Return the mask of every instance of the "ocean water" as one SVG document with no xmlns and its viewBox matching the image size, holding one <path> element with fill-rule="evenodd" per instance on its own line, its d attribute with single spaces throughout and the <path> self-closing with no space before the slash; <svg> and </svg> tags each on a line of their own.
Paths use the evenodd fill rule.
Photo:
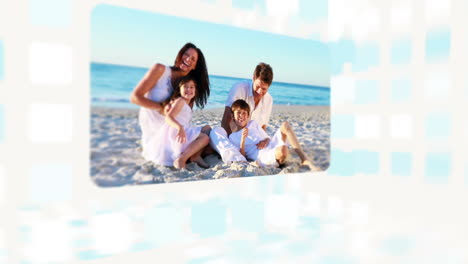
<svg viewBox="0 0 468 264">
<path fill-rule="evenodd" d="M 129 102 L 129 96 L 134 88 L 142 78 L 148 69 L 136 67 L 96 63 L 91 63 L 91 106 L 97 106 L 127 108 L 137 108 L 139 107 Z M 330 105 L 330 89 L 326 87 L 287 83 L 273 82 L 269 89 L 275 104 L 288 105 Z M 245 79 L 230 77 L 210 75 L 211 93 L 205 108 L 214 108 L 223 107 L 230 89 L 234 83 Z"/>
</svg>

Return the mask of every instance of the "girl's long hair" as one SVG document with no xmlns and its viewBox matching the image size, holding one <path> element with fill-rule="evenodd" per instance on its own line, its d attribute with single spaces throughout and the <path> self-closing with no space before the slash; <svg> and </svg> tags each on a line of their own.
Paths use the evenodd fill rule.
<svg viewBox="0 0 468 264">
<path fill-rule="evenodd" d="M 194 82 L 196 87 L 195 91 L 195 95 L 191 100 L 189 104 L 190 107 L 193 108 L 194 100 L 195 102 L 198 94 L 198 90 L 197 89 L 198 85 L 196 81 L 192 76 L 188 75 L 181 78 L 179 78 L 174 90 L 172 94 L 167 100 L 162 103 L 163 107 L 164 107 L 178 98 L 181 97 L 181 87 L 186 83 L 190 81 Z"/>
</svg>

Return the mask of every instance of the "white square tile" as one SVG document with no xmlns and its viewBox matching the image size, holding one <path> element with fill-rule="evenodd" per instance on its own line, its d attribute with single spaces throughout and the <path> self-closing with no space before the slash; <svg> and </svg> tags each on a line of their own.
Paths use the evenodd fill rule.
<svg viewBox="0 0 468 264">
<path fill-rule="evenodd" d="M 352 225 L 361 226 L 366 226 L 368 223 L 369 219 L 369 209 L 368 205 L 360 202 L 353 202 L 351 203 L 350 212 L 350 222 Z"/>
<path fill-rule="evenodd" d="M 352 232 L 350 238 L 350 249 L 354 256 L 367 256 L 373 252 L 373 249 L 371 244 L 370 243 L 370 233 L 368 232 L 363 231 L 359 231 L 357 232 Z"/>
<path fill-rule="evenodd" d="M 329 197 L 327 203 L 327 213 L 329 217 L 334 218 L 340 218 L 344 216 L 344 204 L 342 199 L 337 197 Z"/>
<path fill-rule="evenodd" d="M 51 163 L 49 164 L 46 163 L 42 164 L 34 164 L 30 172 L 30 176 L 28 184 L 29 186 L 29 196 L 32 203 L 52 203 L 70 201 L 72 198 L 72 184 L 73 170 L 70 164 Z"/>
<path fill-rule="evenodd" d="M 319 216 L 321 212 L 321 201 L 320 194 L 313 193 L 309 193 L 306 197 L 306 200 L 304 208 L 304 214 L 309 215 L 315 216 Z"/>
<path fill-rule="evenodd" d="M 73 124 L 72 106 L 64 104 L 34 104 L 30 106 L 29 113 L 29 136 L 31 141 L 35 143 L 62 142 L 68 142 L 72 140 Z"/>
<path fill-rule="evenodd" d="M 413 137 L 413 119 L 411 115 L 394 115 L 390 117 L 390 135 L 392 138 L 399 139 L 409 139 Z"/>
<path fill-rule="evenodd" d="M 31 238 L 31 242 L 26 249 L 26 255 L 35 263 L 55 263 L 59 262 L 64 263 L 70 261 L 72 256 L 71 233 L 70 227 L 68 226 L 66 222 L 56 221 L 46 221 L 42 220 L 32 224 Z"/>
<path fill-rule="evenodd" d="M 290 230 L 294 230 L 297 226 L 299 222 L 299 203 L 298 199 L 292 196 L 288 195 L 272 195 L 266 199 L 265 206 L 265 227 L 274 229 L 278 228 Z"/>
<path fill-rule="evenodd" d="M 438 65 L 427 70 L 425 80 L 425 84 L 424 91 L 426 99 L 433 101 L 438 102 L 443 99 L 448 100 L 450 91 L 452 88 L 451 74 L 448 65 Z"/>
<path fill-rule="evenodd" d="M 443 25 L 447 25 L 449 23 L 451 14 L 451 1 L 431 0 L 426 0 L 425 3 L 426 11 L 425 9 L 426 16 L 426 20 L 429 27 L 439 26 Z"/>
<path fill-rule="evenodd" d="M 376 115 L 356 115 L 355 122 L 355 134 L 357 138 L 364 139 L 376 139 L 380 137 L 381 135 L 381 120 L 380 116 Z"/>
<path fill-rule="evenodd" d="M 49 43 L 35 42 L 30 45 L 30 59 L 29 63 L 30 77 L 32 84 L 39 85 L 66 85 L 72 83 L 72 48 L 62 44 Z"/>
<path fill-rule="evenodd" d="M 465 117 L 464 122 L 464 134 L 462 135 L 468 135 L 468 117 Z M 464 136 L 463 139 L 464 137 L 465 142 L 468 142 L 468 136 Z"/>
<path fill-rule="evenodd" d="M 132 229 L 132 223 L 128 216 L 120 213 L 115 213 L 111 214 L 96 215 L 91 223 L 92 232 L 94 235 L 94 244 L 97 251 L 102 254 L 112 254 L 125 252 L 129 250 L 135 239 L 136 235 Z"/>
<path fill-rule="evenodd" d="M 338 105 L 347 103 L 354 102 L 355 98 L 355 81 L 353 78 L 346 76 L 337 76 L 335 77 L 331 77 L 330 83 L 331 87 L 331 95 L 332 105 Z"/>
<path fill-rule="evenodd" d="M 398 2 L 394 1 L 392 3 L 391 12 L 390 10 L 391 27 L 393 32 L 408 31 L 411 27 L 413 19 L 413 5 L 411 1 L 410 1 L 403 0 Z"/>
</svg>

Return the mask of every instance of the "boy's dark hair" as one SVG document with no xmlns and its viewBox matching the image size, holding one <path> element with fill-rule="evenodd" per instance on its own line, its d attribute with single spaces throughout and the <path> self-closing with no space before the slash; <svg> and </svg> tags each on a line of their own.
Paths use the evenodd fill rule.
<svg viewBox="0 0 468 264">
<path fill-rule="evenodd" d="M 250 117 L 250 107 L 247 102 L 242 99 L 238 99 L 232 103 L 231 108 L 232 113 L 237 110 L 246 110 Z"/>
<path fill-rule="evenodd" d="M 257 65 L 254 72 L 254 79 L 260 78 L 259 79 L 269 85 L 271 85 L 271 84 L 273 80 L 273 71 L 270 65 L 262 62 Z"/>
</svg>

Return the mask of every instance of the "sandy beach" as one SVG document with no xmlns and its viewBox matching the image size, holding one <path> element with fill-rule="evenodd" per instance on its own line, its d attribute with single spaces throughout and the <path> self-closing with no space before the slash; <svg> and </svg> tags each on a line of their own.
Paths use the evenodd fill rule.
<svg viewBox="0 0 468 264">
<path fill-rule="evenodd" d="M 210 169 L 204 169 L 193 163 L 187 164 L 187 169 L 179 170 L 172 167 L 164 167 L 144 160 L 141 156 L 141 147 L 140 143 L 141 133 L 138 123 L 138 109 L 104 108 L 92 107 L 91 112 L 91 140 L 90 145 L 91 177 L 98 185 L 104 187 L 156 183 L 164 183 L 199 180 L 279 174 L 286 173 L 309 172 L 308 168 L 300 165 L 300 159 L 290 147 L 290 156 L 284 168 L 259 168 L 252 163 L 248 164 L 234 163 L 226 166 L 217 155 L 210 155 L 204 158 L 210 165 Z M 330 154 L 330 114 L 328 106 L 298 106 L 274 105 L 267 132 L 271 137 L 283 122 L 287 121 L 291 124 L 304 150 L 320 169 L 324 170 L 329 166 Z M 220 122 L 224 109 L 211 109 L 207 110 L 195 110 L 192 121 L 194 126 L 220 126 Z"/>
</svg>

